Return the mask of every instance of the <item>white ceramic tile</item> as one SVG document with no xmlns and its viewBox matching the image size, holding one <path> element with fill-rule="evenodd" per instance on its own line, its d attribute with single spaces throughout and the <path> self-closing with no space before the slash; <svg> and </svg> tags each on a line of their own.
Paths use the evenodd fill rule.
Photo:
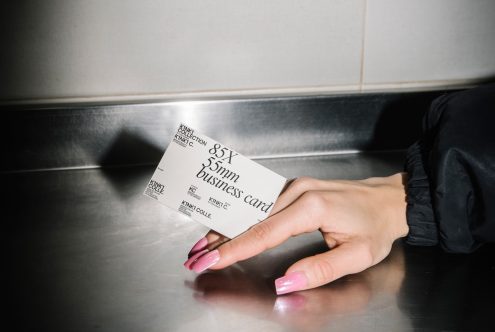
<svg viewBox="0 0 495 332">
<path fill-rule="evenodd" d="M 320 0 L 316 1 L 280 0 L 275 1 L 207 0 L 132 1 L 128 0 L 88 1 L 44 0 L 28 6 L 13 2 L 4 11 L 9 27 L 15 34 L 3 36 L 3 43 L 8 45 L 8 51 L 1 55 L 5 73 L 3 77 L 5 88 L 0 90 L 0 98 L 45 98 L 187 93 L 194 92 L 263 91 L 282 89 L 308 89 L 328 86 L 335 90 L 341 85 L 346 90 L 359 84 L 363 26 L 364 0 Z"/>
<path fill-rule="evenodd" d="M 413 1 L 399 0 L 368 0 L 365 39 L 364 83 L 367 84 L 457 80 L 477 79 L 495 76 L 495 0 L 417 0 Z"/>
</svg>

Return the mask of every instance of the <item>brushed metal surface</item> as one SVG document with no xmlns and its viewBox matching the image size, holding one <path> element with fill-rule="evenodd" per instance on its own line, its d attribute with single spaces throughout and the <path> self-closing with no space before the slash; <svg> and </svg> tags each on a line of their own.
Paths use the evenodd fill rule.
<svg viewBox="0 0 495 332">
<path fill-rule="evenodd" d="M 2 297 L 7 306 L 4 322 L 16 330 L 81 331 L 215 331 L 395 331 L 438 330 L 459 331 L 492 330 L 492 316 L 495 309 L 495 276 L 494 247 L 486 247 L 471 255 L 448 255 L 434 248 L 413 248 L 398 242 L 388 259 L 373 268 L 319 288 L 279 297 L 275 296 L 273 282 L 297 259 L 326 250 L 318 233 L 293 238 L 283 245 L 221 271 L 196 275 L 182 267 L 191 245 L 207 231 L 204 227 L 143 196 L 142 192 L 153 171 L 152 167 L 122 168 L 19 173 L 0 176 L 2 196 L 6 198 L 3 215 L 2 248 L 4 289 Z M 268 159 L 260 161 L 266 166 L 288 177 L 307 175 L 323 178 L 358 178 L 391 174 L 402 168 L 402 154 L 373 153 L 317 157 Z"/>
<path fill-rule="evenodd" d="M 377 93 L 350 95 L 218 100 L 203 101 L 161 102 L 147 104 L 58 106 L 52 107 L 6 106 L 2 108 L 2 121 L 0 125 L 0 147 L 9 157 L 0 165 L 0 171 L 11 171 L 119 165 L 157 164 L 178 124 L 182 122 L 248 156 L 258 158 L 338 153 L 349 151 L 387 150 L 404 149 L 418 137 L 421 117 L 432 101 L 441 91 L 413 93 Z"/>
</svg>

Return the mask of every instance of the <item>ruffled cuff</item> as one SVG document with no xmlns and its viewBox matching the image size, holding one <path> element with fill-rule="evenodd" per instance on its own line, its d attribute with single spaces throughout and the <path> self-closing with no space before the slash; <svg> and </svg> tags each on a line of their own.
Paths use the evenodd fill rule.
<svg viewBox="0 0 495 332">
<path fill-rule="evenodd" d="M 429 181 L 424 165 L 424 156 L 421 142 L 416 142 L 407 150 L 405 169 L 408 175 L 407 186 L 407 209 L 406 214 L 409 231 L 406 241 L 408 244 L 422 246 L 432 246 L 438 244 L 438 229 L 434 217 L 432 206 Z"/>
</svg>

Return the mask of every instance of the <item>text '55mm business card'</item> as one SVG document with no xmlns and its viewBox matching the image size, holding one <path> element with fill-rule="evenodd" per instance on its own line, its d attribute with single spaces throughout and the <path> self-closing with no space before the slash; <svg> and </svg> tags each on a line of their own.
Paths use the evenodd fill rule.
<svg viewBox="0 0 495 332">
<path fill-rule="evenodd" d="M 175 210 L 180 212 L 216 231 L 230 238 L 236 237 L 253 225 L 267 218 L 276 200 L 286 183 L 285 178 L 212 139 L 196 132 L 188 126 L 181 124 L 178 129 L 146 188 L 144 194 Z"/>
</svg>

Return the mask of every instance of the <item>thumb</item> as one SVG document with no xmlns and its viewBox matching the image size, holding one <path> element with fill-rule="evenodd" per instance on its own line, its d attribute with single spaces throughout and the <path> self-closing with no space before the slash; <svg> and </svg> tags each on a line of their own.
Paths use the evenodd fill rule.
<svg viewBox="0 0 495 332">
<path fill-rule="evenodd" d="M 363 243 L 355 243 L 349 242 L 334 248 L 327 252 L 302 259 L 291 266 L 286 272 L 285 276 L 278 278 L 275 282 L 276 291 L 278 295 L 284 294 L 296 291 L 314 288 L 331 282 L 345 275 L 361 272 L 373 264 L 372 256 L 368 246 Z"/>
</svg>

